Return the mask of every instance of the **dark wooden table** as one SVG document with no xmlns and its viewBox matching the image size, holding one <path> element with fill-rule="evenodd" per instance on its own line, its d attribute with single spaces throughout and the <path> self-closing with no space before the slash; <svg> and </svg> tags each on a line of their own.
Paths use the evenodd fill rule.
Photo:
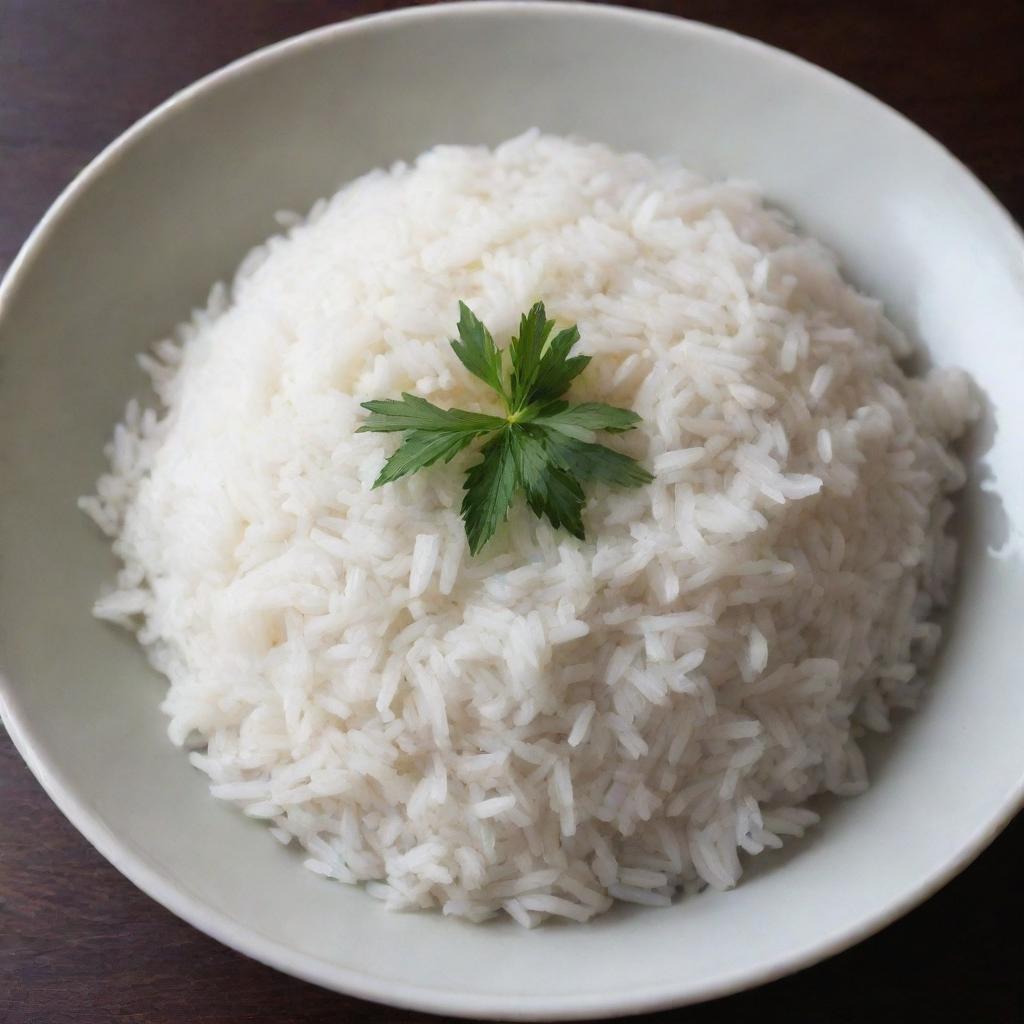
<svg viewBox="0 0 1024 1024">
<path fill-rule="evenodd" d="M 165 1024 L 234 1024 L 240 1022 L 406 1021 L 425 1018 L 325 992 L 244 959 L 176 919 L 136 889 L 101 858 L 57 812 L 0 731 L 0 1024 Z M 174 90 L 248 51 L 309 28 L 399 4 L 344 0 L 0 0 L 0 272 L 59 190 L 99 149 Z M 722 25 L 795 52 L 861 85 L 923 125 L 971 167 L 1018 219 L 1024 221 L 1024 5 L 1018 0 L 696 0 L 637 4 Z M 677 1013 L 693 1021 L 741 1021 L 765 1014 L 818 1024 L 842 1021 L 1024 1022 L 1021 867 L 1024 863 L 1024 819 L 1019 818 L 975 864 L 934 898 L 882 934 L 817 967 L 755 991 Z"/>
</svg>

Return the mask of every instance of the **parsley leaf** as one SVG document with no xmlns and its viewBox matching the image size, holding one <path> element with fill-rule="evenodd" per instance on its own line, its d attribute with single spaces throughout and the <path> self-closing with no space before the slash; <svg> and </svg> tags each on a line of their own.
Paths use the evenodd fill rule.
<svg viewBox="0 0 1024 1024">
<path fill-rule="evenodd" d="M 510 411 L 514 413 L 529 404 L 530 394 L 538 374 L 547 341 L 555 322 L 547 320 L 543 303 L 539 302 L 521 317 L 519 335 L 511 340 L 510 351 L 512 366 Z"/>
<path fill-rule="evenodd" d="M 385 464 L 373 485 L 373 490 L 443 459 L 446 463 L 472 442 L 476 434 L 471 432 L 458 433 L 415 430 L 407 433 L 400 446 Z"/>
<path fill-rule="evenodd" d="M 401 400 L 378 400 L 362 403 L 362 407 L 368 410 L 371 414 L 357 432 L 384 432 L 414 430 L 468 432 L 476 434 L 488 432 L 502 427 L 506 421 L 502 418 L 455 409 L 449 410 L 443 409 L 422 398 L 403 392 Z"/>
<path fill-rule="evenodd" d="M 451 340 L 453 351 L 468 371 L 485 383 L 501 398 L 505 416 L 441 408 L 418 396 L 403 393 L 400 400 L 386 399 L 362 403 L 369 414 L 359 432 L 400 432 L 405 435 L 396 451 L 388 458 L 373 486 L 378 487 L 440 461 L 449 462 L 478 437 L 488 436 L 479 460 L 466 471 L 462 512 L 471 553 L 476 555 L 506 518 L 516 491 L 521 489 L 533 514 L 585 540 L 582 512 L 585 502 L 582 482 L 591 481 L 634 489 L 654 479 L 635 459 L 595 442 L 596 431 L 623 432 L 634 428 L 641 420 L 633 411 L 595 402 L 573 405 L 560 398 L 592 358 L 569 355 L 580 336 L 574 325 L 551 337 L 555 322 L 548 320 L 543 303 L 537 302 L 520 320 L 519 334 L 509 343 L 510 371 L 506 380 L 503 356 L 486 327 L 464 303 L 459 303 L 458 340 Z"/>
<path fill-rule="evenodd" d="M 553 460 L 544 431 L 525 426 L 516 431 L 515 438 L 517 469 L 530 508 L 538 518 L 546 517 L 555 528 L 563 527 L 579 539 L 586 539 L 581 515 L 585 497 L 579 482 L 564 467 Z"/>
<path fill-rule="evenodd" d="M 507 395 L 504 390 L 502 352 L 496 348 L 491 334 L 464 302 L 459 302 L 460 318 L 458 324 L 459 341 L 452 340 L 451 345 L 456 354 L 467 370 L 486 383 L 505 400 Z"/>
<path fill-rule="evenodd" d="M 632 430 L 641 418 L 631 411 L 599 403 L 584 403 L 574 406 L 564 402 L 555 402 L 541 409 L 528 419 L 536 424 L 582 440 L 591 441 L 594 431 L 603 430 L 615 433 Z"/>
<path fill-rule="evenodd" d="M 590 356 L 582 356 L 569 357 L 568 353 L 580 338 L 578 329 L 575 325 L 562 331 L 553 338 L 542 357 L 528 397 L 530 403 L 544 402 L 559 398 L 568 388 L 574 378 L 581 373 L 591 360 Z"/>
<path fill-rule="evenodd" d="M 461 510 L 471 554 L 477 553 L 505 519 L 516 489 L 517 477 L 514 450 L 514 434 L 510 426 L 506 426 L 481 449 L 482 460 L 469 469 L 464 486 L 465 494 Z"/>
<path fill-rule="evenodd" d="M 651 482 L 654 477 L 632 458 L 600 444 L 586 442 L 567 436 L 554 433 L 548 435 L 548 450 L 553 461 L 567 472 L 579 480 L 599 482 L 614 486 L 635 488 Z"/>
</svg>

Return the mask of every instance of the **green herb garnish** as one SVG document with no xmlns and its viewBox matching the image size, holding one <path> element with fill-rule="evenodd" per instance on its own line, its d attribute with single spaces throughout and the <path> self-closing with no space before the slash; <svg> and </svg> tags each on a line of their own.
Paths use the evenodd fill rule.
<svg viewBox="0 0 1024 1024">
<path fill-rule="evenodd" d="M 467 470 L 461 511 L 472 555 L 478 552 L 504 521 L 516 491 L 522 488 L 531 511 L 581 539 L 585 537 L 581 514 L 585 499 L 581 484 L 591 480 L 624 487 L 638 487 L 654 479 L 636 460 L 593 441 L 595 431 L 625 432 L 641 421 L 634 412 L 600 403 L 570 404 L 560 398 L 592 357 L 568 354 L 580 337 L 575 325 L 550 337 L 555 322 L 547 320 L 544 305 L 540 301 L 521 317 L 519 333 L 509 344 L 511 371 L 506 378 L 502 351 L 497 348 L 489 331 L 465 304 L 460 302 L 459 339 L 450 342 L 462 365 L 497 393 L 506 409 L 504 417 L 437 407 L 423 398 L 403 393 L 401 400 L 378 400 L 362 403 L 370 414 L 359 432 L 401 432 L 406 435 L 374 483 L 374 489 L 441 460 L 448 462 L 477 438 L 488 437 L 481 450 L 482 459 Z"/>
</svg>

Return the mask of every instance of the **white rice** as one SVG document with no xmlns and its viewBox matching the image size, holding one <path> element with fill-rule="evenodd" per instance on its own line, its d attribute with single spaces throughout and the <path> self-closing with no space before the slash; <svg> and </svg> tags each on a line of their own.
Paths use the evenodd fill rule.
<svg viewBox="0 0 1024 1024">
<path fill-rule="evenodd" d="M 124 568 L 95 614 L 132 627 L 170 684 L 164 703 L 172 742 L 189 747 L 213 789 L 306 850 L 306 867 L 330 878 L 362 883 L 391 908 L 436 908 L 477 922 L 502 911 L 527 927 L 553 916 L 585 921 L 617 899 L 662 906 L 678 891 L 735 886 L 745 854 L 777 847 L 818 820 L 803 804 L 817 792 L 858 793 L 868 782 L 856 738 L 916 701 L 955 563 L 948 496 L 965 477 L 949 446 L 976 412 L 967 378 L 947 369 L 912 380 L 896 364 L 910 347 L 878 305 L 843 283 L 832 255 L 772 211 L 747 184 L 708 182 L 678 166 L 531 132 L 494 149 L 447 147 L 356 181 L 247 256 L 235 281 L 143 360 L 161 403 L 158 413 L 132 402 L 108 449 L 112 468 L 82 506 L 112 538 Z M 593 361 L 571 394 L 634 408 L 643 427 L 612 442 L 656 471 L 655 483 L 635 491 L 590 488 L 584 543 L 548 527 L 519 505 L 480 556 L 469 558 L 458 510 L 468 454 L 374 492 L 370 487 L 396 437 L 358 433 L 361 401 L 410 390 L 442 404 L 492 410 L 491 395 L 459 365 L 447 344 L 464 299 L 504 344 L 523 310 L 540 297 L 561 326 L 576 322 Z"/>
</svg>

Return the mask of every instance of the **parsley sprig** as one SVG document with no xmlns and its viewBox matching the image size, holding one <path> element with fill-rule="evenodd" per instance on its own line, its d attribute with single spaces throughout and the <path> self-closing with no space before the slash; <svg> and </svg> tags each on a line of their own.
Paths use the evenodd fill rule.
<svg viewBox="0 0 1024 1024">
<path fill-rule="evenodd" d="M 582 485 L 589 480 L 633 489 L 651 481 L 653 477 L 634 459 L 594 441 L 595 431 L 618 433 L 633 429 L 641 420 L 633 411 L 593 402 L 572 405 L 560 398 L 591 360 L 591 356 L 569 354 L 580 337 L 576 325 L 551 336 L 554 326 L 540 301 L 521 317 L 519 332 L 508 345 L 510 372 L 505 373 L 504 358 L 486 327 L 464 303 L 459 304 L 458 338 L 450 344 L 465 368 L 496 392 L 505 407 L 504 417 L 443 408 L 405 392 L 399 400 L 378 400 L 362 403 L 369 415 L 359 432 L 400 432 L 406 435 L 375 481 L 375 489 L 442 460 L 447 463 L 477 438 L 488 438 L 480 451 L 483 458 L 468 469 L 461 511 L 472 555 L 480 551 L 506 517 L 516 492 L 521 489 L 533 513 L 584 540 L 582 513 L 585 498 Z"/>
</svg>

